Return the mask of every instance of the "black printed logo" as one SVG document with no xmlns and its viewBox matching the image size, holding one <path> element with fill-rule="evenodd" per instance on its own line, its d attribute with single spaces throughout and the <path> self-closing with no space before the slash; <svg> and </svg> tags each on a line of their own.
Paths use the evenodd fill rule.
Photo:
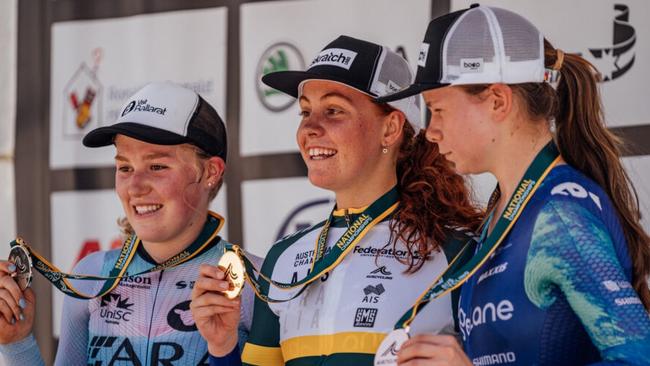
<svg viewBox="0 0 650 366">
<path fill-rule="evenodd" d="M 122 117 L 134 110 L 134 109 L 136 105 L 136 102 L 137 101 L 133 100 L 126 106 L 121 114 Z"/>
<path fill-rule="evenodd" d="M 374 327 L 378 311 L 378 309 L 374 308 L 358 308 L 355 315 L 354 327 L 365 327 L 370 328 Z"/>
<path fill-rule="evenodd" d="M 105 319 L 106 323 L 119 325 L 123 321 L 129 322 L 133 311 L 131 308 L 135 303 L 129 303 L 129 298 L 124 298 L 119 294 L 110 293 L 101 297 L 100 308 L 100 317 Z"/>
<path fill-rule="evenodd" d="M 393 279 L 391 270 L 390 272 L 385 265 L 382 266 L 377 268 L 369 273 L 366 277 L 367 278 L 380 279 L 392 280 Z"/>
<path fill-rule="evenodd" d="M 170 327 L 177 330 L 184 332 L 192 332 L 197 330 L 195 323 L 190 310 L 190 301 L 188 300 L 177 305 L 171 309 L 167 316 L 167 320 Z"/>
</svg>

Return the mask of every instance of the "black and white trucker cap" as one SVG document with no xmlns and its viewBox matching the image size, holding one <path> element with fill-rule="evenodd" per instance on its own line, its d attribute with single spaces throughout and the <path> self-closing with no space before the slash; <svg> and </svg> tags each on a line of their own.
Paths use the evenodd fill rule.
<svg viewBox="0 0 650 366">
<path fill-rule="evenodd" d="M 518 14 L 500 8 L 472 5 L 470 8 L 454 12 L 432 20 L 428 27 L 419 53 L 417 73 L 414 83 L 404 90 L 378 99 L 385 102 L 397 100 L 414 95 L 426 90 L 452 85 L 503 83 L 510 84 L 545 81 L 544 50 L 543 36 L 533 24 Z"/>
<path fill-rule="evenodd" d="M 261 79 L 265 84 L 296 98 L 301 94 L 302 86 L 307 80 L 329 80 L 342 83 L 374 98 L 384 96 L 407 87 L 413 80 L 413 74 L 407 62 L 403 57 L 386 47 L 366 41 L 342 35 L 327 45 L 314 59 L 306 71 L 280 71 L 267 74 Z M 388 104 L 404 113 L 407 119 L 418 132 L 422 127 L 419 97 L 414 97 L 393 101 Z"/>
<path fill-rule="evenodd" d="M 98 128 L 89 132 L 83 139 L 83 144 L 88 147 L 99 147 L 113 144 L 116 134 L 122 134 L 149 143 L 164 145 L 174 145 L 186 143 L 193 144 L 212 156 L 216 156 L 226 160 L 227 152 L 227 135 L 224 123 L 214 108 L 200 96 L 193 91 L 171 82 L 153 82 L 145 86 L 129 98 L 126 104 L 122 107 L 121 112 L 116 122 L 112 125 Z"/>
</svg>

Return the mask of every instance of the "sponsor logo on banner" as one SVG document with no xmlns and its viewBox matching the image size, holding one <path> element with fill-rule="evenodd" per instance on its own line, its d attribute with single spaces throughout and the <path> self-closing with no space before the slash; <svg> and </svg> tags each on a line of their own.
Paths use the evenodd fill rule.
<svg viewBox="0 0 650 366">
<path fill-rule="evenodd" d="M 129 298 L 126 297 L 122 298 L 121 294 L 110 293 L 103 296 L 100 301 L 100 317 L 106 321 L 106 323 L 111 324 L 119 325 L 123 322 L 129 322 L 133 311 L 131 308 L 135 303 L 129 303 Z"/>
<path fill-rule="evenodd" d="M 190 300 L 178 304 L 172 308 L 169 312 L 167 316 L 167 321 L 170 327 L 176 330 L 184 332 L 192 332 L 197 330 L 196 325 L 191 313 L 190 308 Z"/>
<path fill-rule="evenodd" d="M 307 211 L 313 208 L 320 208 L 324 205 L 328 206 L 334 203 L 331 199 L 317 199 L 301 204 L 289 213 L 280 226 L 280 227 L 276 236 L 276 241 L 285 238 L 290 238 L 286 235 L 292 234 L 291 236 L 298 234 L 316 224 L 313 219 L 306 217 Z"/>
<path fill-rule="evenodd" d="M 287 109 L 294 103 L 296 99 L 264 84 L 261 80 L 262 76 L 273 72 L 293 70 L 304 70 L 305 66 L 304 58 L 298 48 L 289 43 L 284 42 L 280 42 L 272 45 L 264 51 L 258 63 L 255 77 L 257 94 L 260 101 L 264 107 L 273 112 L 279 112 Z"/>
<path fill-rule="evenodd" d="M 97 72 L 101 63 L 102 53 L 102 49 L 98 48 L 91 52 L 95 63 L 90 68 L 84 61 L 78 67 L 66 85 L 63 91 L 63 135 L 66 137 L 81 137 L 89 130 L 98 126 L 97 119 L 101 116 L 102 94 L 102 85 L 97 77 Z"/>
<path fill-rule="evenodd" d="M 340 67 L 349 70 L 355 59 L 357 55 L 357 52 L 345 49 L 335 48 L 331 48 L 322 51 L 312 62 L 310 65 L 310 68 L 318 66 L 325 66 L 323 65 Z"/>
<path fill-rule="evenodd" d="M 458 315 L 462 337 L 465 341 L 469 336 L 474 328 L 478 327 L 487 323 L 510 320 L 513 316 L 514 310 L 514 305 L 509 300 L 505 299 L 496 304 L 489 302 L 481 306 L 481 305 L 474 307 L 469 315 L 465 313 L 464 309 L 460 306 Z"/>
<path fill-rule="evenodd" d="M 612 44 L 602 47 L 589 48 L 587 58 L 594 64 L 601 74 L 604 81 L 614 80 L 620 77 L 626 73 L 633 67 L 635 60 L 635 53 L 633 49 L 636 42 L 636 36 L 635 29 L 629 21 L 630 10 L 628 6 L 624 4 L 614 4 L 614 11 L 615 13 L 613 21 L 613 39 Z"/>
<path fill-rule="evenodd" d="M 374 327 L 378 311 L 378 309 L 374 308 L 357 308 L 354 321 L 354 327 L 363 327 L 370 328 Z"/>
</svg>

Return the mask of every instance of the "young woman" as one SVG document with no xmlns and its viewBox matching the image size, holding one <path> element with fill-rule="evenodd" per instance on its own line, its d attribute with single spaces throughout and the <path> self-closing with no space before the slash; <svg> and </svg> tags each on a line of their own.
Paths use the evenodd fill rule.
<svg viewBox="0 0 650 366">
<path fill-rule="evenodd" d="M 266 84 L 299 99 L 301 122 L 297 132 L 297 142 L 312 184 L 335 192 L 336 205 L 329 218 L 315 226 L 293 234 L 275 243 L 268 253 L 261 271 L 264 276 L 280 283 L 294 284 L 293 289 L 281 290 L 263 281 L 259 292 L 275 300 L 295 299 L 278 304 L 256 299 L 252 332 L 243 353 L 243 363 L 259 365 L 351 365 L 371 365 L 380 343 L 445 268 L 468 238 L 461 229 L 476 229 L 481 214 L 470 204 L 463 178 L 452 173 L 446 162 L 421 135 L 414 137 L 419 128 L 420 113 L 418 100 L 413 98 L 390 104 L 378 104 L 373 99 L 410 84 L 412 75 L 406 61 L 386 47 L 342 35 L 326 46 L 314 60 L 307 71 L 291 71 L 268 74 L 262 79 Z M 222 272 L 216 268 L 204 266 L 194 291 L 192 308 L 200 330 L 203 318 L 207 324 L 219 324 L 213 329 L 233 329 L 229 334 L 204 331 L 216 364 L 239 363 L 234 330 L 238 311 L 226 312 L 227 300 L 217 292 L 220 285 L 225 286 Z M 411 333 L 433 332 L 456 333 L 453 312 L 458 295 L 442 297 L 422 309 L 410 325 Z M 303 292 L 305 278 L 316 279 Z"/>
<path fill-rule="evenodd" d="M 415 83 L 407 89 L 385 99 L 389 101 L 421 93 L 432 115 L 426 137 L 437 143 L 442 154 L 453 163 L 458 173 L 491 173 L 497 178 L 500 195 L 495 195 L 488 224 L 484 228 L 476 255 L 485 261 L 462 288 L 459 315 L 464 353 L 455 340 L 439 335 L 422 335 L 414 337 L 402 347 L 399 357 L 400 365 L 449 364 L 484 365 L 507 364 L 535 365 L 634 364 L 650 364 L 650 297 L 647 280 L 650 269 L 650 240 L 639 224 L 639 209 L 628 178 L 620 162 L 619 140 L 605 127 L 594 67 L 578 55 L 566 54 L 552 46 L 530 22 L 516 14 L 502 9 L 479 6 L 446 15 L 431 21 L 425 36 Z"/>
<path fill-rule="evenodd" d="M 68 297 L 64 301 L 61 335 L 55 365 L 109 364 L 154 365 L 160 364 L 200 364 L 208 361 L 207 345 L 197 330 L 189 309 L 191 291 L 202 263 L 216 263 L 224 251 L 226 243 L 217 235 L 224 219 L 208 210 L 208 205 L 220 189 L 227 151 L 225 126 L 215 110 L 202 98 L 192 91 L 168 82 L 149 84 L 132 96 L 114 125 L 93 130 L 84 139 L 84 145 L 91 147 L 114 145 L 116 149 L 115 164 L 115 186 L 126 216 L 124 223 L 131 236 L 122 249 L 90 254 L 75 267 L 75 273 L 109 276 L 129 245 L 137 245 L 134 255 L 121 279 L 111 291 L 98 298 L 84 300 Z M 43 363 L 34 339 L 30 334 L 33 323 L 35 298 L 31 288 L 22 292 L 10 275 L 17 268 L 4 260 L 0 266 L 0 349 L 8 365 L 37 365 Z M 236 303 L 242 310 L 240 330 L 244 339 L 250 324 L 252 308 L 252 291 L 247 291 Z M 80 292 L 90 295 L 99 294 L 104 286 L 104 281 L 74 282 Z M 164 267 L 156 271 L 143 273 L 155 267 Z"/>
</svg>

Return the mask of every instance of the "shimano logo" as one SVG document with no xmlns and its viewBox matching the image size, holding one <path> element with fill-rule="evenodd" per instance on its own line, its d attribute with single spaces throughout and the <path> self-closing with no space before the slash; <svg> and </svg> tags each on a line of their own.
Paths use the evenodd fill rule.
<svg viewBox="0 0 650 366">
<path fill-rule="evenodd" d="M 469 336 L 474 328 L 491 322 L 504 321 L 510 320 L 513 316 L 514 308 L 513 304 L 508 300 L 503 300 L 496 304 L 489 302 L 482 306 L 476 306 L 471 312 L 468 317 L 463 308 L 460 308 L 458 314 L 461 332 L 463 339 L 466 340 Z"/>
<path fill-rule="evenodd" d="M 512 363 L 516 362 L 516 354 L 513 352 L 504 352 L 498 353 L 485 355 L 472 359 L 472 363 L 476 366 L 497 365 L 503 364 Z"/>
<path fill-rule="evenodd" d="M 349 70 L 356 57 L 357 53 L 353 51 L 346 49 L 334 48 L 323 50 L 312 62 L 310 68 L 317 66 L 321 66 L 326 65 L 340 67 Z"/>
<path fill-rule="evenodd" d="M 471 73 L 482 72 L 483 70 L 483 59 L 481 58 L 464 58 L 460 60 L 460 72 L 463 73 Z"/>
<path fill-rule="evenodd" d="M 631 305 L 642 304 L 641 300 L 637 297 L 626 297 L 624 298 L 617 298 L 616 297 L 615 302 L 617 306 Z"/>
<path fill-rule="evenodd" d="M 508 262 L 505 262 L 495 267 L 491 268 L 487 271 L 481 274 L 477 280 L 477 284 L 482 282 L 484 280 L 494 275 L 504 272 L 507 268 Z"/>
</svg>

